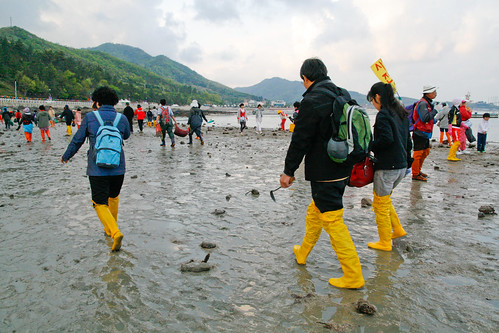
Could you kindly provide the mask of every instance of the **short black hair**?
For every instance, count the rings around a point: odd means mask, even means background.
[[[239,105],[240,107],[244,106],[244,103],[242,103]]]
[[[482,118],[486,118],[486,117],[490,118],[490,113],[484,113],[482,117]]]
[[[166,99],[161,99],[160,102],[161,105],[166,105]]]
[[[112,106],[116,105],[119,101],[118,95],[117,94],[115,90],[111,88],[106,86],[104,86],[97,88],[92,94],[92,100],[99,103],[101,105],[112,105]]]
[[[44,105],[40,105],[39,108],[39,110],[45,110],[45,106]]]
[[[309,80],[313,82],[322,77],[326,77],[328,72],[324,63],[320,59],[316,58],[309,58],[304,61],[301,67],[300,72],[300,77],[303,81],[304,76]]]
[[[295,101],[293,105],[294,107],[299,108],[301,104],[300,102],[296,101]]]

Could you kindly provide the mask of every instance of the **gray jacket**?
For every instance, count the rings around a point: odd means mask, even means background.
[[[440,128],[448,128],[448,114],[450,109],[449,106],[445,106],[435,117],[435,121],[436,120],[440,122],[439,125]]]

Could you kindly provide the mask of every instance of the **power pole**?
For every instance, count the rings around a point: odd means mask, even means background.
[[[13,25],[12,22],[12,17],[10,17],[10,25],[11,29]]]

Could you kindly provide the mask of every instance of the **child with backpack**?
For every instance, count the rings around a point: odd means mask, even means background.
[[[87,173],[90,184],[93,206],[104,227],[105,234],[113,239],[112,251],[118,251],[121,247],[123,236],[117,224],[119,197],[125,174],[125,155],[122,146],[123,141],[130,137],[130,128],[127,118],[116,112],[114,106],[120,101],[115,91],[108,87],[100,87],[93,92],[92,98],[99,110],[91,112],[84,117],[81,125],[61,158],[61,163],[67,163],[76,153],[88,137],[89,141],[89,148],[87,162]]]
[[[24,113],[21,119],[17,128],[18,131],[22,125],[27,142],[28,143],[32,142],[33,121],[33,116],[31,113],[29,108],[24,108]]]

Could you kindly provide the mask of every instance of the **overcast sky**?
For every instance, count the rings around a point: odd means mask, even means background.
[[[324,61],[334,82],[342,87],[365,94],[377,80],[370,67],[378,58],[382,59],[402,96],[418,98],[425,83],[439,86],[437,101],[463,97],[469,91],[473,100],[499,101],[499,0],[379,0],[375,1],[357,0],[143,0],[0,0],[0,27],[9,26],[11,16],[13,24],[27,30],[44,39],[75,48],[94,47],[106,42],[120,43],[138,47],[154,56],[162,54],[189,67],[207,78],[232,87],[251,86],[267,78],[280,77],[290,80],[299,80],[299,69],[304,59],[318,56]]]

